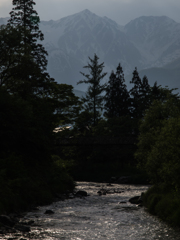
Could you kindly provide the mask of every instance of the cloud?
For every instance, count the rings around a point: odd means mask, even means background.
[[[9,3],[10,1],[5,0],[1,0],[0,5],[1,6],[5,5],[9,5]]]
[[[12,9],[12,1],[10,0],[0,0],[0,17],[8,17],[9,15],[9,13]]]
[[[49,19],[57,20],[61,18],[81,11],[85,9],[89,9],[91,11],[100,16],[106,16],[119,23],[123,25],[127,23],[131,20],[138,17],[143,16],[158,16],[165,15],[179,22],[180,22],[180,0],[150,0],[152,1],[146,0],[50,0],[52,1],[46,0],[33,0],[36,2],[36,6],[34,7],[37,11],[42,21],[43,20],[51,20]],[[0,17],[7,17],[12,8],[12,0],[0,0]]]
[[[92,1],[86,0],[53,0],[49,1],[45,0],[38,0],[37,3],[38,12],[42,19],[52,19],[56,20],[62,17],[70,15],[81,11],[85,9],[88,9],[96,14],[100,16],[106,16],[114,20],[123,25],[133,19],[143,15],[148,16],[152,15],[155,16],[165,15],[170,17],[180,22],[180,0],[150,0],[152,1],[146,0],[90,0]]]

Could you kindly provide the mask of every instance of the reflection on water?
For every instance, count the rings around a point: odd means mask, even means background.
[[[140,239],[151,240],[163,239],[180,240],[180,233],[176,232],[165,224],[160,222],[154,217],[148,214],[143,208],[133,205],[128,202],[129,198],[136,196],[147,190],[147,186],[113,184],[113,186],[106,186],[106,184],[79,182],[76,190],[86,190],[90,196],[83,198],[68,199],[68,200],[56,202],[49,206],[40,207],[38,212],[29,212],[24,218],[35,221],[30,233],[19,236],[16,235],[6,236],[5,240],[11,237],[14,239],[42,239],[53,240],[57,239],[74,240],[91,240],[95,239],[124,240],[142,240]],[[108,194],[99,196],[97,193],[101,187],[110,190],[111,194]],[[54,210],[55,214],[49,215],[43,213],[48,209]]]

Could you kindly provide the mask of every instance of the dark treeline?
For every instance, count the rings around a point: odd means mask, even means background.
[[[33,7],[35,3],[31,0],[13,0],[14,7],[10,14],[10,18],[7,25],[0,26],[0,137],[1,141],[0,148],[0,213],[6,213],[19,210],[24,210],[38,204],[44,204],[52,201],[56,193],[66,191],[74,188],[74,183],[68,172],[68,165],[58,156],[54,155],[54,130],[58,125],[70,123],[78,111],[78,99],[73,93],[72,86],[56,83],[49,75],[46,70],[47,64],[46,58],[47,54],[44,48],[40,43],[43,39],[43,35],[39,29],[39,17]]]
[[[90,180],[97,181],[108,180],[112,175],[116,176],[124,174],[131,174],[136,175],[134,182],[139,183],[147,182],[148,177],[144,169],[137,169],[136,166],[138,162],[134,155],[137,149],[137,144],[140,133],[140,126],[145,116],[147,111],[154,101],[158,101],[163,102],[170,98],[179,99],[178,95],[173,93],[173,89],[163,88],[155,82],[153,86],[149,85],[147,77],[145,75],[141,80],[136,67],[133,72],[133,76],[131,82],[132,88],[128,91],[125,81],[122,67],[120,63],[118,65],[116,71],[111,73],[109,77],[109,81],[105,84],[101,82],[106,75],[103,71],[104,63],[98,63],[99,57],[95,54],[93,59],[89,58],[89,64],[83,68],[87,68],[89,72],[87,74],[83,73],[81,74],[85,78],[77,83],[79,84],[84,83],[88,85],[88,90],[81,100],[82,105],[81,110],[72,128],[62,132],[58,133],[59,137],[84,137],[89,138],[96,137],[104,139],[110,138],[125,137],[130,139],[134,139],[134,145],[131,144],[127,145],[89,146],[85,146],[61,148],[61,152],[63,159],[70,158],[75,161],[75,165],[73,175],[76,180]]]
[[[65,84],[59,84],[47,74],[47,52],[40,43],[43,39],[43,35],[39,28],[39,19],[37,12],[33,9],[34,1],[30,0],[13,0],[13,7],[8,24],[0,26],[0,135],[1,139],[0,152],[0,213],[6,213],[19,210],[25,210],[32,206],[51,202],[56,194],[74,189],[75,184],[73,180],[107,181],[113,176],[131,175],[134,183],[151,183],[155,186],[145,195],[145,203],[152,213],[157,214],[171,223],[178,225],[180,217],[180,208],[175,212],[179,203],[180,179],[180,157],[179,153],[180,137],[180,100],[178,94],[173,93],[173,89],[163,88],[155,82],[153,86],[149,85],[147,76],[140,78],[136,67],[133,73],[130,90],[127,89],[121,64],[117,63],[116,71],[111,73],[107,83],[102,83],[107,73],[103,72],[104,63],[99,63],[99,57],[95,54],[93,59],[89,58],[89,63],[85,67],[89,73],[81,73],[84,79],[78,82],[87,84],[88,88],[84,96],[80,99],[74,95],[72,86]],[[61,146],[55,145],[59,138],[74,139],[87,139],[98,138],[100,142],[106,139],[113,139],[118,138],[133,138],[134,144],[120,145],[87,145]],[[57,127],[60,131],[54,131]]]

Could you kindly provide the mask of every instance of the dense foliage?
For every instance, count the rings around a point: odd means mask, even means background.
[[[109,118],[118,117],[120,117],[130,115],[130,107],[131,109],[130,102],[130,98],[129,93],[125,84],[125,81],[123,71],[121,65],[119,64],[116,70],[116,73],[112,72],[109,78],[109,80],[106,88],[105,103],[105,107],[104,105],[105,111],[105,116]]]
[[[37,12],[33,8],[34,2],[29,0],[20,1],[18,0],[13,1],[14,8],[10,13],[10,17],[7,26],[1,26],[1,40],[0,44],[3,57],[1,76],[1,85],[6,88],[8,92],[15,94],[16,93],[24,99],[30,98],[28,97],[33,95],[42,96],[49,94],[50,83],[54,81],[49,75],[46,71],[47,63],[47,58],[46,60],[47,53],[41,43],[39,42],[43,40],[43,35],[38,26],[39,21],[34,21],[33,18],[34,14],[38,19]]]
[[[42,204],[51,202],[56,193],[64,191],[68,189],[73,189],[74,183],[68,172],[68,164],[59,157],[54,155],[54,147],[55,135],[53,131],[57,126],[69,123],[73,123],[75,116],[79,110],[78,105],[78,99],[73,93],[72,87],[65,84],[57,84],[49,75],[46,71],[47,63],[47,53],[38,40],[43,40],[43,35],[39,30],[38,25],[39,19],[36,12],[33,9],[34,2],[30,0],[17,1],[13,0],[14,7],[8,25],[0,27],[0,124],[0,138],[2,139],[0,149],[0,213],[3,213],[20,210],[24,210],[36,204]]]
[[[151,183],[153,183],[154,187],[148,191],[145,197],[145,203],[151,213],[156,214],[163,219],[174,225],[179,225],[180,215],[179,203],[180,199],[180,150],[179,152],[180,146],[180,100],[178,95],[172,93],[172,90],[167,89],[161,89],[161,97],[159,100],[155,100],[151,106],[146,112],[144,119],[142,121],[140,128],[140,134],[138,140],[138,149],[135,155],[139,163],[139,167],[148,173]]]
[[[177,174],[173,173],[173,167],[176,166],[175,168],[178,170],[178,159],[179,155],[178,146],[178,132],[180,112],[180,102],[179,97],[175,95],[170,91],[168,91],[168,94],[166,101],[154,101],[151,107],[146,111],[146,115],[142,121],[140,128],[140,134],[138,140],[138,150],[136,153],[136,157],[139,162],[139,166],[145,168],[148,173],[149,173],[151,181],[156,184],[161,182],[166,183],[172,187],[174,184],[174,189],[178,188],[175,183],[173,179]],[[172,174],[171,178],[167,175],[171,173]],[[167,91],[165,88],[164,91]]]

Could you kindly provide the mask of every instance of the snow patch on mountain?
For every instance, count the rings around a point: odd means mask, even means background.
[[[48,59],[48,69],[53,77],[59,81],[64,81],[75,86],[76,82],[80,80],[81,76],[79,72],[83,70],[83,66],[87,65],[90,56],[92,59],[95,53],[96,53],[100,59],[99,61],[105,63],[105,70],[109,73],[116,68],[120,61],[126,73],[132,70],[132,66],[138,65],[142,65],[143,60],[138,50],[125,34],[122,27],[107,17],[100,17],[86,9],[81,12],[61,19],[56,21],[52,21],[47,22],[43,21],[40,24],[40,28],[44,35],[44,45],[49,54]],[[74,74],[69,73],[74,71]]]
[[[178,43],[180,39],[180,24],[169,18],[165,16],[157,17],[150,16],[149,18],[144,16],[131,21],[124,28],[125,32],[138,49],[142,55],[146,60],[145,64],[149,67],[158,66],[163,66],[174,59],[180,56],[179,48]]]
[[[122,66],[125,74],[126,75],[132,72],[136,66],[138,70],[151,68],[154,67],[162,67],[180,58],[180,24],[169,18],[164,16],[159,17],[151,16],[144,16],[134,19],[124,26],[120,26],[114,21],[106,17],[100,17],[86,9],[83,11],[60,19],[56,21],[41,21],[39,26],[44,35],[44,41],[41,42],[44,46],[48,53],[48,70],[51,76],[55,78],[56,81],[64,83],[71,84],[75,87],[77,82],[83,78],[79,71],[85,72],[87,70],[83,68],[89,61],[88,57],[93,58],[95,52],[99,58],[100,63],[104,62],[105,67],[104,71],[108,72],[107,79],[111,72],[111,71],[116,69],[119,62]],[[8,18],[0,18],[0,25],[7,23]],[[79,90],[81,87],[79,84],[78,86]]]

